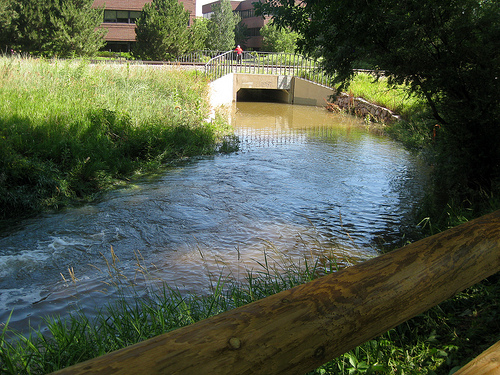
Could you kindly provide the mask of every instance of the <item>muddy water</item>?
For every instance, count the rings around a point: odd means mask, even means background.
[[[358,119],[330,113],[321,108],[265,103],[238,103],[234,108],[232,122],[241,143],[240,151],[232,154],[198,158],[180,162],[159,174],[135,181],[126,188],[111,192],[100,202],[25,221],[18,227],[0,236],[0,322],[4,323],[12,310],[11,326],[20,329],[41,323],[40,317],[49,314],[65,314],[76,306],[91,314],[94,308],[112,300],[116,294],[112,283],[134,283],[140,287],[145,272],[155,280],[162,280],[186,292],[206,292],[214,275],[227,274],[242,280],[246,269],[259,270],[265,254],[279,263],[299,262],[322,253],[333,254],[341,262],[356,262],[379,254],[377,245],[398,241],[404,227],[412,223],[411,210],[421,196],[425,181],[425,168],[417,158],[389,139],[360,131]]]

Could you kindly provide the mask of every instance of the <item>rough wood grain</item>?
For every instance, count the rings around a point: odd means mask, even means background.
[[[297,374],[302,374],[383,333],[500,270],[500,210],[468,223],[341,271],[228,312],[57,372],[57,374]]]
[[[461,369],[454,373],[456,375],[496,375],[500,374],[500,341],[495,344],[489,348]]]

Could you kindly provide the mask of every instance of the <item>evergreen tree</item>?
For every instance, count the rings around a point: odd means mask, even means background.
[[[207,48],[207,42],[209,34],[208,25],[209,21],[204,18],[196,18],[191,26],[189,30],[190,32],[190,40],[189,51],[196,51],[203,50]]]
[[[11,33],[11,21],[13,17],[11,5],[11,0],[0,0],[0,54],[3,53],[9,52],[10,46],[11,36],[10,31]]]
[[[239,15],[234,14],[229,0],[221,0],[220,3],[214,4],[212,7],[213,13],[209,25],[209,32],[210,38],[207,43],[209,48],[213,50],[218,50],[225,51],[234,49],[235,37],[235,29],[240,19]]]
[[[93,0],[17,0],[11,2],[10,9],[12,13],[11,23],[8,33],[12,48],[19,51],[36,55],[65,57],[76,56],[89,56],[95,54],[104,44],[105,30],[99,28],[103,18],[103,9],[92,8]]]
[[[59,13],[58,17],[53,16],[52,21],[55,26],[55,30],[53,36],[52,49],[58,56],[69,56],[73,55],[82,56],[92,56],[105,45],[104,37],[107,30],[95,27],[102,23],[103,19],[103,9],[96,10],[92,8],[93,1],[77,0],[66,0],[61,2],[58,7]]]
[[[263,38],[262,45],[262,51],[279,52],[284,52],[291,53],[295,52],[297,40],[298,40],[298,33],[292,31],[288,28],[279,28],[272,23],[268,23],[261,28],[260,33]]]
[[[237,45],[241,45],[242,49],[246,49],[246,43],[249,38],[249,36],[248,27],[240,20],[236,26],[235,29],[235,40],[234,44]]]
[[[190,33],[188,29],[189,13],[177,0],[153,0],[153,2],[145,5],[141,17],[137,20],[136,35],[136,46],[133,52],[135,56],[145,60],[156,60],[161,61],[174,59],[189,50],[190,42]]]

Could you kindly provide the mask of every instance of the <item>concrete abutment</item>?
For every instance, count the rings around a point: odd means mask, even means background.
[[[237,101],[251,101],[274,102],[323,107],[332,101],[333,89],[298,77],[281,75],[234,73],[230,73],[210,83],[210,95],[211,105],[215,108],[222,105],[228,105]],[[353,114],[364,117],[370,116],[372,120],[387,123],[399,119],[396,115],[387,109],[368,102],[360,98],[354,98],[347,95],[340,95],[333,102],[340,109],[344,109]]]

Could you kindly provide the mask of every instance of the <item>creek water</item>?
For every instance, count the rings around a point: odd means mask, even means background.
[[[96,307],[112,301],[118,294],[112,284],[135,282],[137,287],[144,279],[145,269],[150,278],[164,281],[186,293],[203,293],[208,291],[213,275],[226,274],[242,280],[246,269],[260,270],[265,259],[276,260],[278,265],[288,262],[302,263],[305,258],[327,253],[338,258],[339,263],[353,263],[378,255],[380,245],[399,241],[406,226],[413,224],[412,209],[418,203],[426,183],[426,166],[399,144],[387,138],[368,133],[359,126],[361,119],[330,113],[323,108],[296,106],[272,103],[241,103],[234,104],[232,123],[241,142],[239,152],[179,161],[158,174],[135,180],[126,187],[108,193],[101,201],[28,220],[0,235],[0,324],[5,323],[11,313],[10,326],[25,331],[29,325],[37,327],[46,315],[64,315],[76,307],[91,315]]]

